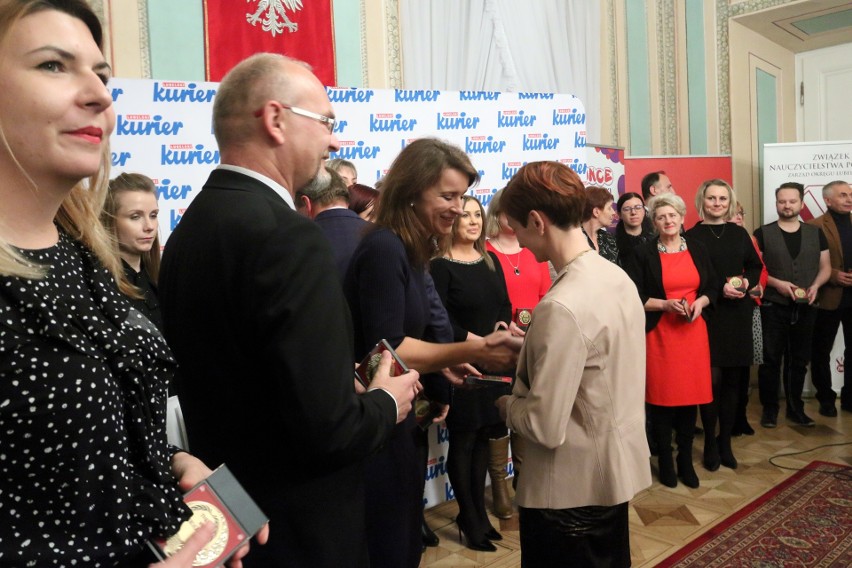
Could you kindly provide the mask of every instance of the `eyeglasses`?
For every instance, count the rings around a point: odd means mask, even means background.
[[[289,110],[295,114],[312,119],[324,124],[327,128],[330,134],[333,133],[334,126],[336,123],[336,119],[304,109],[298,107],[292,106],[276,101],[280,105],[284,108]],[[254,116],[260,118],[263,114],[263,108],[262,108],[254,112]]]
[[[621,208],[621,212],[626,213],[637,213],[644,210],[644,206],[640,205],[635,205],[637,206],[629,207],[623,207]]]

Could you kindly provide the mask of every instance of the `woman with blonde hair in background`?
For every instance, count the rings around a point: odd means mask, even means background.
[[[708,324],[708,331],[711,356],[713,401],[699,407],[704,428],[704,467],[709,471],[716,471],[720,465],[734,469],[738,466],[731,443],[741,385],[748,381],[749,369],[754,356],[752,330],[753,304],[747,293],[758,285],[763,264],[747,231],[731,221],[736,211],[736,197],[730,185],[720,178],[703,181],[696,194],[695,205],[701,221],[687,232],[687,237],[703,244],[708,251],[718,280],[716,284],[721,291]]]
[[[485,214],[481,202],[466,194],[462,199],[462,214],[456,218],[451,235],[442,238],[440,255],[433,259],[430,264],[435,287],[449,315],[456,342],[486,336],[500,326],[508,326],[511,321],[511,308],[502,269],[494,253],[486,251],[483,227]],[[484,502],[485,480],[490,463],[489,454],[494,440],[508,440],[508,432],[493,403],[498,397],[509,393],[511,383],[472,389],[462,387],[454,389],[451,408],[446,420],[449,433],[447,469],[459,508],[458,527],[468,537],[467,546],[475,550],[497,550],[489,540],[501,540],[502,536],[490,524]],[[502,478],[492,476],[492,485],[502,481],[505,491],[505,445]],[[508,506],[511,517],[511,501]]]
[[[106,200],[101,218],[105,227],[114,237],[126,279],[135,289],[134,294],[128,295],[132,305],[162,332],[162,316],[157,295],[157,283],[161,258],[158,225],[159,210],[155,185],[151,179],[141,174],[131,173],[123,173],[110,181]]]

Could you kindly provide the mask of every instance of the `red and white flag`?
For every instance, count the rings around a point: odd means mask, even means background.
[[[336,83],[332,5],[332,0],[204,0],[205,52],[206,78],[210,81],[219,81],[236,64],[254,53],[263,52],[280,53],[310,63],[314,73],[324,85],[333,87]]]

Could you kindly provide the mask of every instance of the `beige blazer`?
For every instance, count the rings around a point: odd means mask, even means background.
[[[636,287],[623,270],[593,252],[582,255],[561,271],[548,293],[536,307],[519,358],[516,384],[507,405],[507,425],[526,439],[523,469],[519,476],[516,500],[521,507],[559,509],[594,505],[609,506],[626,502],[651,484],[649,453],[645,431],[645,315]]]

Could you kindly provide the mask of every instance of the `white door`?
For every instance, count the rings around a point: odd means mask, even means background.
[[[800,104],[798,106],[798,141],[852,140],[852,116],[850,98],[852,91],[852,43],[800,53],[797,56],[797,72]]]

